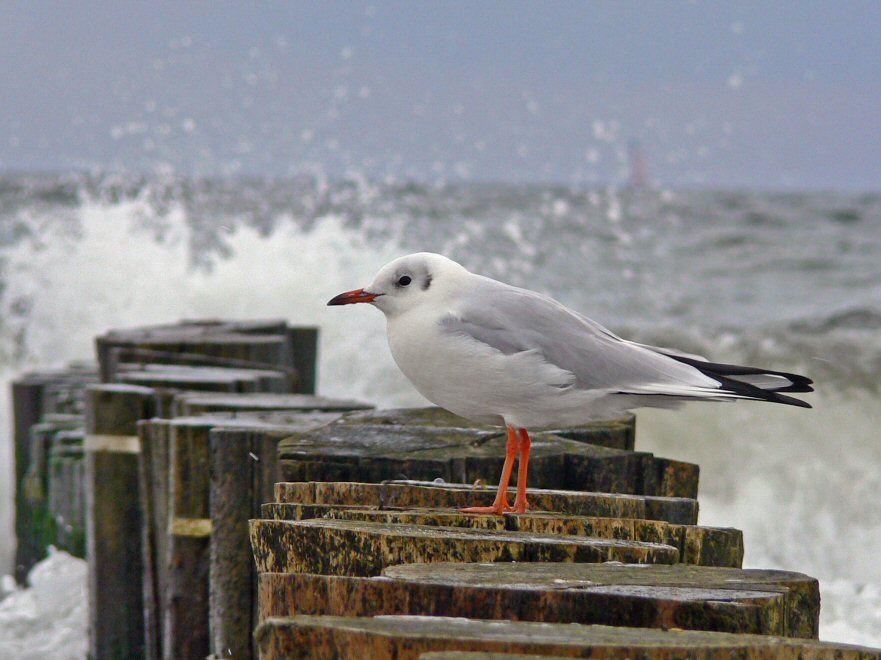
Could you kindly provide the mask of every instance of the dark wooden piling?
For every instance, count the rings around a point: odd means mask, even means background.
[[[211,413],[225,412],[246,414],[279,411],[288,411],[297,413],[318,412],[344,412],[373,409],[372,405],[359,401],[334,399],[307,394],[245,393],[226,393],[182,392],[175,396],[174,417],[181,417]]]
[[[200,367],[251,369],[276,369],[284,372],[286,387],[281,391],[307,393],[314,393],[315,379],[315,365],[318,331],[311,327],[291,327],[281,320],[246,322],[216,321],[185,321],[175,324],[110,331],[95,341],[100,364],[102,380],[109,382],[119,380],[118,373],[124,364],[173,364]]]
[[[317,371],[318,329],[314,327],[288,327],[287,331],[293,366],[298,376],[293,391],[305,394],[314,394],[316,391]]]
[[[81,415],[83,410],[82,392],[85,386],[98,381],[94,366],[83,364],[73,364],[67,369],[26,373],[12,382],[13,437],[15,468],[14,473],[15,495],[15,532],[17,541],[14,574],[17,581],[24,585],[29,569],[38,561],[46,556],[46,539],[50,538],[45,517],[45,461],[42,468],[31,468],[32,444],[31,428],[41,422],[48,415]],[[45,458],[46,454],[37,454],[36,459]],[[47,439],[44,449],[50,445]],[[41,486],[35,491],[34,486]]]
[[[376,426],[385,425],[403,427],[445,427],[474,429],[489,433],[499,433],[500,428],[475,423],[454,414],[440,407],[430,406],[426,407],[375,410],[356,412],[346,415],[337,423],[343,425],[361,425]],[[546,429],[545,433],[594,445],[627,451],[634,450],[635,428],[635,416],[630,414],[617,418],[594,422],[580,426],[558,429]]]
[[[85,502],[84,436],[82,429],[60,432],[55,435],[50,453],[48,472],[48,496],[49,512],[54,525],[54,545],[59,549],[64,550],[77,557],[86,558]]]
[[[208,630],[208,574],[210,545],[212,532],[208,498],[210,478],[208,436],[211,426],[209,422],[202,425],[189,424],[172,426],[170,434],[168,512],[168,553],[165,559],[168,573],[166,601],[163,630],[163,655],[167,658],[191,658],[208,656],[210,644]]]
[[[332,504],[408,508],[459,508],[474,505],[490,505],[495,495],[497,488],[483,485],[408,481],[389,481],[381,483],[342,482],[282,482],[275,485],[274,498],[277,503],[310,504]],[[616,518],[633,518],[664,521],[676,524],[693,525],[697,523],[697,501],[684,498],[648,497],[628,494],[532,489],[530,493],[531,512],[554,512],[568,515]],[[515,494],[509,489],[509,498]]]
[[[138,425],[138,433],[141,445],[138,469],[139,495],[142,515],[142,565],[143,573],[145,657],[149,660],[157,660],[162,657],[162,607],[167,589],[167,573],[164,569],[164,559],[168,553],[168,530],[169,448],[166,425],[151,421],[141,421]]]
[[[302,521],[257,520],[251,522],[251,543],[259,572],[368,576],[378,575],[384,568],[403,563],[427,563],[451,560],[466,562],[603,562],[610,561],[645,564],[679,562],[678,550],[668,545],[619,540],[543,535],[527,533],[372,522],[315,519]]]
[[[27,457],[27,469],[16,490],[17,512],[17,568],[22,574],[17,577],[23,580],[32,565],[46,556],[48,546],[56,543],[56,522],[51,509],[50,478],[51,452],[57,436],[62,433],[82,427],[83,421],[80,415],[54,415],[43,415],[43,421],[30,427],[30,439]]]
[[[288,387],[288,380],[285,374],[277,370],[234,369],[215,367],[194,367],[175,365],[122,365],[116,373],[116,381],[160,389],[168,389],[172,388],[188,390],[227,392],[284,392]]]
[[[124,385],[104,385],[87,388],[85,452],[87,554],[89,566],[90,657],[98,658],[140,657],[144,652],[144,610],[143,606],[141,514],[138,485],[138,459],[140,443],[137,433],[137,421],[153,416],[154,394],[151,389]]]
[[[176,421],[157,419],[140,422],[139,433],[143,447],[140,466],[141,500],[143,513],[143,588],[145,596],[145,637],[148,658],[204,657],[209,654],[208,619],[208,574],[211,527],[209,516],[208,485],[209,480],[208,437],[213,421],[203,418]]]
[[[277,444],[286,435],[282,432],[273,432],[219,428],[212,431],[210,441],[212,476],[210,488],[210,509],[213,535],[210,559],[210,610],[211,650],[216,657],[256,658],[252,634],[257,621],[256,592],[256,573],[251,554],[248,532],[248,520],[258,515],[261,503],[271,499],[273,486],[278,477]]]
[[[270,498],[277,478],[277,443],[289,433],[326,422],[342,413],[304,413],[302,425],[297,426],[297,414],[289,411],[264,411],[261,418],[239,418],[213,412],[202,416],[147,420],[138,425],[142,446],[140,479],[144,517],[144,575],[147,657],[169,658],[202,656],[241,647],[233,632],[244,638],[246,652],[235,657],[249,657],[256,584],[248,543],[247,520],[258,512],[260,504]],[[209,629],[220,642],[212,645]]]
[[[288,481],[378,481],[406,478],[425,481],[439,480],[459,483],[496,483],[504,461],[504,431],[497,429],[440,426],[418,426],[384,422],[380,412],[350,415],[325,427],[294,434],[279,446],[282,475]],[[651,496],[675,496],[692,500],[696,497],[699,472],[696,465],[658,458],[647,452],[636,452],[597,445],[548,432],[533,434],[529,479],[530,487],[637,494]],[[352,417],[381,423],[352,423]]]
[[[761,635],[601,626],[595,625],[476,620],[438,616],[418,616],[346,617],[300,615],[288,618],[271,618],[261,624],[255,633],[263,660],[286,658],[358,660],[362,658],[396,658],[400,660],[415,660],[419,658],[468,658],[474,655],[449,655],[454,651],[489,652],[488,658],[537,657],[680,658],[762,660],[770,657],[788,659],[814,657],[860,660],[879,657],[877,650],[849,645]]]
[[[463,563],[402,564],[385,569],[379,578],[299,573],[264,573],[260,581],[260,609],[262,618],[302,615],[367,616],[413,614],[502,620],[594,624],[654,628],[675,628],[772,635],[817,639],[820,597],[817,580],[801,574],[781,571],[745,570],[658,564],[641,566],[623,564],[498,562],[494,563]]]
[[[502,516],[464,514],[453,509],[431,508],[400,508],[387,505],[377,506],[365,506],[360,499],[353,499],[350,504],[316,504],[269,503],[262,505],[260,518],[280,520],[303,520],[316,518],[369,521],[393,524],[398,523],[447,527],[529,532],[535,534],[591,537],[665,544],[677,548],[682,563],[713,567],[741,568],[744,550],[742,532],[736,529],[677,524],[664,521],[633,518],[586,516],[561,513],[528,512],[524,514],[506,514]]]
[[[284,401],[274,396],[257,398],[267,406],[255,417],[241,417],[240,406],[244,397],[199,398],[194,396],[187,399],[196,407],[205,405],[219,408],[237,416],[224,424],[219,422],[210,434],[210,461],[211,467],[210,506],[212,530],[210,562],[210,615],[211,651],[216,657],[256,658],[252,632],[259,616],[256,603],[257,577],[249,539],[248,520],[259,516],[261,504],[273,499],[274,485],[279,479],[278,444],[292,432],[326,424],[330,419],[339,417],[343,410],[364,408],[365,404],[320,399],[306,400],[300,398]]]

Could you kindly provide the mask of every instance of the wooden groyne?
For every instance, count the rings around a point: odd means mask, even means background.
[[[317,331],[271,320],[247,322],[203,321],[111,331],[96,340],[97,364],[23,375],[12,385],[15,417],[17,576],[21,581],[52,544],[88,560],[91,658],[303,657],[491,658],[502,654],[727,657],[881,657],[878,651],[817,643],[820,599],[817,580],[795,572],[742,569],[743,536],[739,530],[698,525],[698,466],[636,450],[633,416],[572,428],[549,430],[533,435],[529,513],[498,516],[461,514],[458,507],[491,502],[504,456],[500,430],[471,424],[436,408],[376,411],[367,403],[328,399],[314,394]]]

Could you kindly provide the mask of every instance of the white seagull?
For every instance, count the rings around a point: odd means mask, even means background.
[[[708,362],[704,358],[624,340],[597,323],[545,295],[509,285],[473,273],[440,254],[418,253],[398,258],[383,267],[368,287],[343,293],[330,300],[327,305],[371,303],[386,315],[388,340],[395,363],[425,398],[453,413],[476,422],[506,427],[508,439],[505,463],[493,506],[462,509],[474,513],[524,512],[528,508],[526,488],[530,446],[529,428],[557,427],[581,424],[641,407],[674,407],[685,401],[759,400],[811,408],[807,403],[780,392],[810,392],[812,381],[804,376],[776,371]],[[516,500],[512,508],[507,502],[507,489],[518,452],[519,460]]]

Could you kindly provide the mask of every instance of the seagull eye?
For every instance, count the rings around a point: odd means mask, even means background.
[[[399,279],[397,283],[399,286],[405,286],[409,285],[412,281],[411,277],[406,275],[399,278]]]

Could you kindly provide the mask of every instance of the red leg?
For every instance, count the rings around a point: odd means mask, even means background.
[[[513,509],[514,513],[525,513],[529,507],[526,496],[529,458],[530,458],[531,442],[527,429],[519,428],[520,440],[520,451],[518,473],[517,493]]]
[[[517,455],[519,446],[517,432],[513,427],[507,426],[507,440],[506,457],[496,497],[494,503],[490,506],[481,506],[461,508],[459,511],[465,513],[479,513],[500,515],[511,510],[507,497],[507,491],[513,468],[513,462]]]

